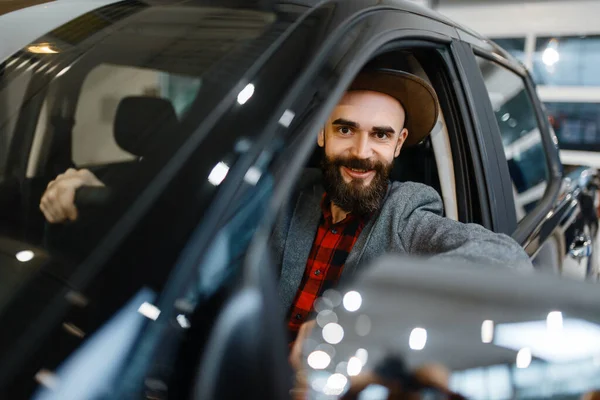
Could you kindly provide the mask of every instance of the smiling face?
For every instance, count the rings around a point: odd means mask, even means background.
[[[322,165],[325,187],[334,204],[346,211],[362,214],[375,211],[386,193],[388,177],[392,167],[394,158],[398,156],[408,133],[404,126],[405,114],[401,103],[392,97],[382,93],[371,91],[350,91],[345,94],[332,113],[318,139],[319,146],[324,147],[325,155]]]

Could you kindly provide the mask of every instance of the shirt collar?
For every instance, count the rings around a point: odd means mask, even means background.
[[[333,223],[331,208],[331,201],[327,193],[325,192],[322,197],[321,204],[321,208],[324,219],[330,224],[334,224]],[[344,224],[351,221],[358,217],[352,213],[348,213],[344,219],[336,224]]]

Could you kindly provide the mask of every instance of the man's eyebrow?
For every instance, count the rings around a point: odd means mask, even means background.
[[[334,121],[333,121],[332,125],[342,125],[352,127],[356,129],[360,128],[360,125],[356,122],[348,120],[341,118],[339,118]]]
[[[377,126],[372,128],[372,131],[375,132],[390,133],[394,134],[395,132],[395,130],[390,126]]]

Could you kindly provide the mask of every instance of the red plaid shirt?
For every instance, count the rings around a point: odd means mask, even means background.
[[[338,281],[347,258],[365,224],[365,219],[349,214],[340,222],[333,224],[329,198],[324,193],[321,205],[323,214],[306,266],[305,272],[291,309],[288,325],[290,338],[295,339],[301,325],[306,322],[312,310],[314,301],[322,295],[324,291],[334,286]]]

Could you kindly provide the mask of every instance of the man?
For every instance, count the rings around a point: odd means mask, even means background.
[[[310,177],[293,203],[293,212],[283,215],[275,229],[273,239],[275,258],[281,265],[280,294],[283,308],[289,313],[289,330],[293,337],[309,317],[315,299],[342,279],[355,273],[359,267],[381,255],[392,252],[456,259],[483,264],[531,268],[529,258],[520,246],[506,235],[496,234],[474,224],[464,224],[442,217],[443,204],[436,191],[424,184],[389,182],[388,178],[395,158],[399,156],[403,146],[417,144],[427,136],[437,121],[438,105],[434,89],[423,80],[405,72],[380,69],[363,71],[337,105],[318,137],[318,145],[324,149],[321,175]],[[78,218],[73,202],[75,190],[82,185],[101,186],[101,182],[88,171],[69,170],[50,184],[41,201],[41,209],[49,222],[57,223]]]
[[[385,253],[404,253],[514,268],[531,268],[530,260],[522,248],[508,236],[493,233],[478,225],[461,223],[442,217],[443,205],[437,192],[424,184],[389,182],[388,178],[395,158],[399,156],[403,146],[417,144],[427,136],[438,120],[438,102],[433,88],[423,80],[409,73],[382,69],[365,69],[356,79],[334,110],[318,137],[318,145],[323,148],[322,177],[315,177],[293,201],[291,212],[282,216],[274,233],[275,258],[282,265],[279,289],[283,308],[289,314],[288,327],[292,340],[301,328],[305,337],[314,301],[327,289],[337,284],[340,280],[352,275],[363,265]]]

